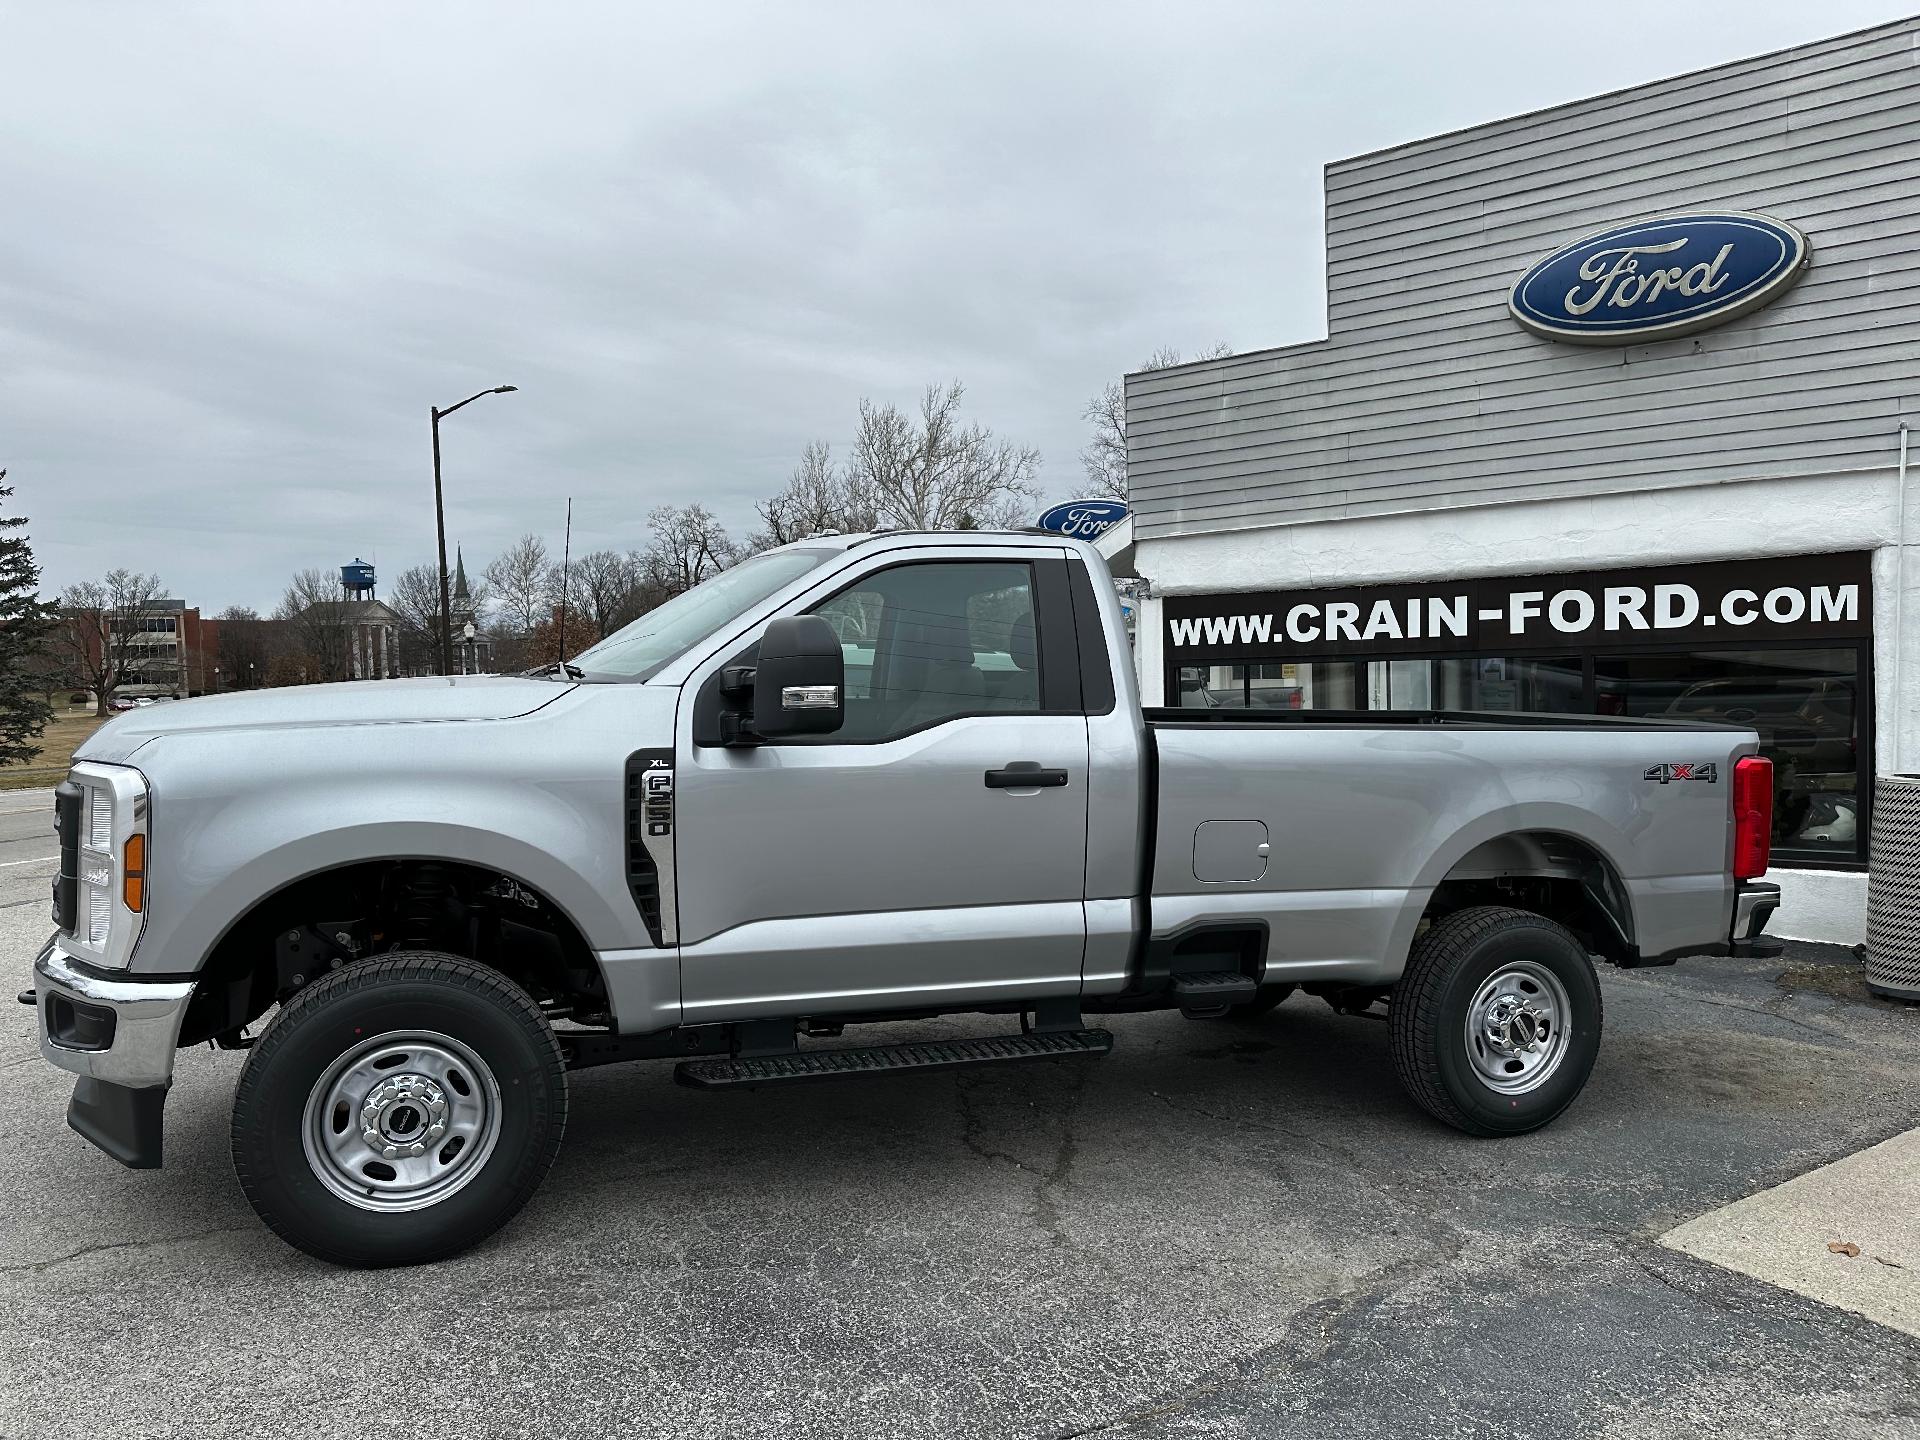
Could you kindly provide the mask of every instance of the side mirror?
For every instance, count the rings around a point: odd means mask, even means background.
[[[770,622],[760,643],[754,679],[752,708],[754,733],[763,738],[772,739],[801,734],[830,733],[841,728],[844,721],[844,656],[838,637],[826,619],[816,615],[781,617]]]

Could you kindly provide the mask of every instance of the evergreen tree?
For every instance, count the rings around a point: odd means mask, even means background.
[[[0,764],[22,763],[39,754],[37,742],[52,714],[35,672],[36,663],[44,658],[46,639],[57,617],[56,605],[41,600],[37,591],[41,572],[24,531],[26,516],[0,516]],[[13,488],[0,483],[0,504],[12,497]]]

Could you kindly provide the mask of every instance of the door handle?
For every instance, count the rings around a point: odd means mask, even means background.
[[[1011,762],[1006,768],[985,771],[984,782],[987,788],[1003,789],[1053,787],[1065,787],[1068,783],[1068,773],[1065,769],[1043,768],[1036,761]]]

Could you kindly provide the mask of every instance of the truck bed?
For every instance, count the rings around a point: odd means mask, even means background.
[[[1157,942],[1212,925],[1250,924],[1265,930],[1268,978],[1390,985],[1397,977],[1428,899],[1444,881],[1538,871],[1543,859],[1625,896],[1635,952],[1651,956],[1725,942],[1732,911],[1732,772],[1734,760],[1759,748],[1754,731],[1699,721],[1515,713],[1154,709],[1146,712],[1154,781],[1151,821],[1151,934]]]

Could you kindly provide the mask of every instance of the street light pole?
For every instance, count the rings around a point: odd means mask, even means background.
[[[436,518],[440,620],[439,651],[440,671],[443,675],[452,673],[452,643],[449,580],[445,554],[445,531],[439,424],[442,418],[489,394],[503,394],[517,392],[517,386],[503,385],[479,392],[445,409],[430,406]]]

